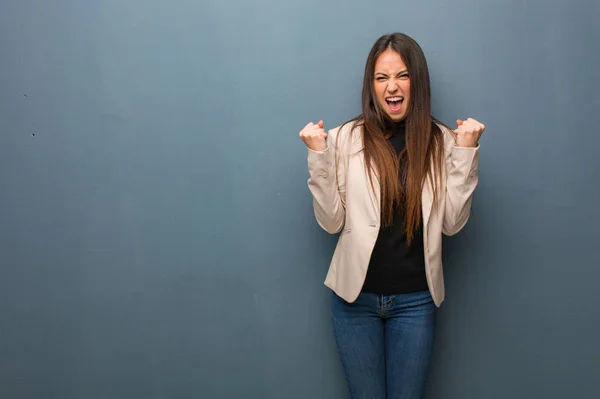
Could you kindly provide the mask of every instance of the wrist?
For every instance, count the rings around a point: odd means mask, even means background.
[[[478,146],[478,142],[474,142],[466,141],[456,140],[456,146],[460,147],[469,148],[474,148]]]

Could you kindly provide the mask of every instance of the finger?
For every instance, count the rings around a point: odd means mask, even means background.
[[[471,118],[469,118],[463,122],[463,126],[467,129],[475,131],[479,131],[481,128],[481,124],[475,120]]]
[[[310,140],[319,140],[324,139],[328,136],[327,135],[325,132],[321,131],[314,131],[316,132],[312,132],[306,136],[305,137]]]
[[[321,128],[325,127],[324,126],[324,121],[322,120],[320,120],[317,125]]]
[[[481,128],[484,129],[485,127],[482,123],[477,120],[473,118],[468,118],[468,121],[472,124]]]
[[[324,130],[319,128],[315,126],[315,128],[309,131],[308,134],[308,135],[313,137],[317,137],[324,133]]]
[[[459,119],[457,119],[456,122],[457,126],[461,126],[463,123],[463,121]]]
[[[474,126],[478,129],[479,133],[483,132],[484,128],[485,130],[485,125],[480,122],[476,121],[474,122]]]

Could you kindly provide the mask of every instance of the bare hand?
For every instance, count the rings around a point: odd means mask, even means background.
[[[300,131],[299,135],[308,148],[314,151],[322,151],[327,149],[327,134],[323,128],[324,123],[321,119],[317,124],[310,122]]]
[[[467,120],[457,120],[457,129],[453,130],[456,137],[456,145],[460,147],[476,147],[480,138],[482,134],[485,129],[485,125],[476,120],[472,118],[468,118]]]

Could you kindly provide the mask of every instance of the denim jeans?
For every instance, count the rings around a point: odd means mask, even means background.
[[[333,332],[349,390],[351,399],[423,399],[434,338],[436,308],[428,291],[388,296],[362,292],[354,303],[348,303],[333,292],[331,308]]]

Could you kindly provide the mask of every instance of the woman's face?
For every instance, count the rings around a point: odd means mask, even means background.
[[[410,99],[410,77],[406,66],[399,54],[391,49],[386,49],[376,60],[374,71],[374,88],[377,99],[380,106],[387,114],[392,121],[400,121],[406,117]]]

